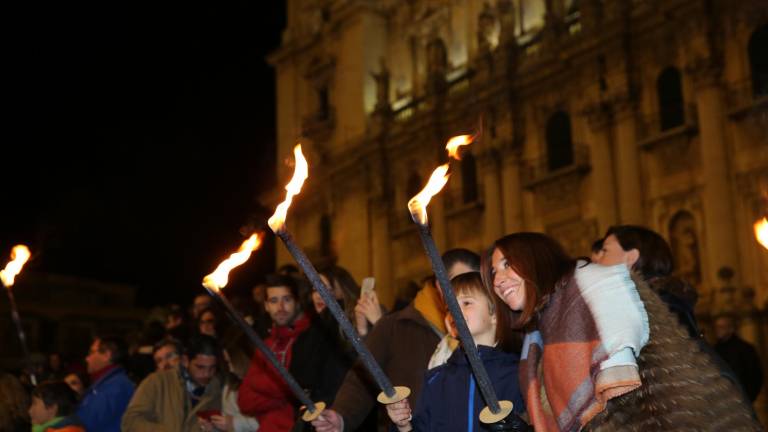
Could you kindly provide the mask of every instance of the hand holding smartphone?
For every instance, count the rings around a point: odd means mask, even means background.
[[[367,277],[363,279],[361,289],[361,297],[370,297],[371,295],[375,295],[375,277]]]

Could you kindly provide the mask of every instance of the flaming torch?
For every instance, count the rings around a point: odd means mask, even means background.
[[[227,310],[230,317],[244,332],[280,374],[299,401],[308,408],[302,418],[306,421],[314,420],[322,411],[325,407],[324,402],[313,403],[302,388],[279,360],[253,329],[236,310],[229,300],[221,293],[221,289],[228,283],[228,276],[230,271],[248,260],[252,252],[260,247],[263,235],[259,233],[251,235],[240,247],[238,251],[232,254],[217,267],[215,271],[204,278],[202,284],[211,296],[219,300]]]
[[[36,387],[37,382],[32,365],[26,341],[26,338],[14,296],[11,288],[15,281],[15,277],[20,273],[24,265],[31,256],[29,249],[24,245],[17,245],[12,249],[11,256],[11,260],[0,273],[0,280],[5,287],[10,303],[12,319],[17,329],[17,334],[19,338],[25,360],[30,368],[30,382]]]
[[[755,236],[757,240],[764,248],[768,249],[768,217],[764,217],[756,222],[755,221],[754,228]]]
[[[394,403],[404,399],[410,394],[410,389],[400,386],[394,387],[374,358],[366,347],[334,297],[322,281],[315,268],[303,251],[296,243],[286,228],[285,221],[288,209],[294,196],[299,193],[304,181],[308,176],[308,165],[301,151],[301,145],[294,147],[295,169],[293,177],[285,188],[287,192],[285,201],[278,205],[274,214],[269,218],[268,223],[273,232],[280,238],[312,284],[314,288],[320,295],[342,330],[357,352],[361,360],[373,377],[382,392],[378,396],[377,400],[385,404]]]
[[[440,166],[434,170],[426,186],[407,203],[413,220],[417,224],[420,237],[437,279],[444,295],[447,305],[456,325],[461,343],[467,356],[472,370],[484,399],[488,405],[480,412],[480,419],[484,424],[503,422],[513,410],[513,404],[509,401],[499,401],[485,369],[453,291],[447,271],[438,251],[429,227],[426,208],[432,198],[444,187],[448,180],[449,163]],[[458,159],[457,146],[471,144],[472,136],[462,135],[449,140],[446,147],[450,156]]]

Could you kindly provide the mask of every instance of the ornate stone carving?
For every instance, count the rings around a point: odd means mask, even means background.
[[[478,28],[477,32],[478,46],[478,50],[481,55],[488,53],[493,50],[498,42],[498,35],[496,25],[496,18],[490,4],[486,2],[483,6],[483,9],[478,17]]]
[[[696,88],[704,88],[722,84],[721,83],[723,68],[722,62],[717,59],[710,56],[696,56],[687,63],[685,67],[685,72],[691,77]]]
[[[592,130],[597,131],[601,130],[610,124],[612,117],[610,108],[606,103],[600,102],[586,104],[580,113],[586,117],[589,126]]]
[[[379,62],[380,64],[378,73],[372,72],[371,74],[376,84],[376,89],[377,99],[375,109],[378,112],[389,112],[391,109],[389,101],[390,87],[390,73],[387,67],[385,57],[380,57]]]
[[[571,256],[585,256],[590,252],[592,243],[599,237],[597,221],[594,219],[585,220],[581,219],[576,219],[556,224],[547,226],[546,229],[547,234],[557,239]]]
[[[675,273],[682,278],[697,288],[701,283],[701,266],[699,242],[696,225],[693,215],[686,211],[679,211],[671,220],[669,226],[669,233],[670,245],[673,253],[675,265]]]
[[[534,187],[536,195],[536,204],[539,211],[544,214],[554,212],[564,207],[578,206],[580,199],[581,176],[577,171],[572,171],[536,184]]]
[[[442,39],[435,33],[431,37],[427,45],[427,67],[428,85],[431,92],[436,93],[443,93],[446,89],[446,74],[448,70],[448,61],[446,47]]]

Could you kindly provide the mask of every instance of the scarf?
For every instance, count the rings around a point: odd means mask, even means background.
[[[445,307],[443,302],[437,291],[437,287],[432,284],[426,284],[416,295],[413,301],[414,306],[438,333],[442,337],[446,332],[444,319],[445,315]]]
[[[119,365],[117,364],[111,364],[107,366],[106,366],[98,371],[94,372],[95,373],[90,374],[90,377],[92,385],[99,381],[99,380],[105,376],[110,372],[115,369],[119,367]]]
[[[636,359],[649,337],[648,316],[627,268],[624,264],[608,267],[580,262],[577,266],[574,276],[561,282],[550,297],[549,303],[539,313],[536,330],[527,334],[524,340],[520,373],[521,387],[532,422],[537,431],[578,431],[604,409],[608,400],[634,390],[641,385]]]
[[[32,428],[32,432],[43,432],[48,428],[54,426],[62,420],[65,418],[63,416],[59,416],[52,419],[45,423],[37,425],[33,425]]]
[[[278,360],[287,368],[291,363],[292,346],[299,334],[300,334],[310,327],[310,321],[307,314],[303,313],[294,320],[293,325],[287,326],[279,326],[273,325],[271,330],[269,339],[266,341],[269,345],[270,350],[274,353]]]

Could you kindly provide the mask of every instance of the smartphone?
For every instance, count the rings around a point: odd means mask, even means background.
[[[361,297],[368,295],[373,294],[375,287],[375,278],[373,277],[367,277],[363,279],[361,289]]]

